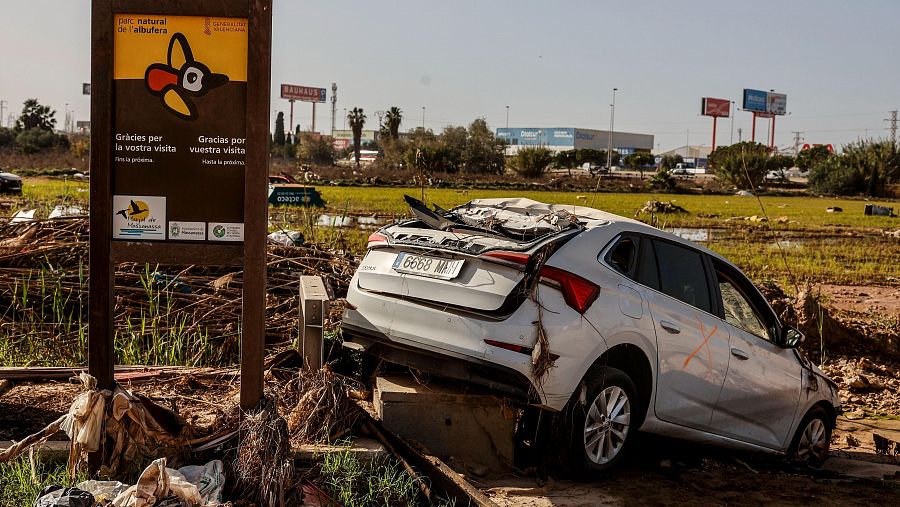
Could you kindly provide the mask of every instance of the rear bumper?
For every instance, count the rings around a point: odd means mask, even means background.
[[[542,403],[530,380],[519,371],[491,362],[445,350],[433,350],[426,348],[421,344],[410,345],[394,340],[377,330],[360,327],[344,322],[341,327],[343,341],[358,345],[366,352],[389,362],[399,364],[440,376],[484,386],[502,395],[521,403]]]

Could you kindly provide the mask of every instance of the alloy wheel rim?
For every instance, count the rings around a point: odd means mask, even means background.
[[[622,449],[630,427],[630,420],[631,412],[630,401],[624,390],[617,386],[609,386],[600,392],[591,404],[585,418],[583,443],[586,455],[593,462],[597,464],[605,464],[615,458]]]
[[[827,433],[824,422],[819,418],[815,418],[809,421],[802,434],[797,450],[797,456],[800,460],[805,462],[823,459],[828,449]]]

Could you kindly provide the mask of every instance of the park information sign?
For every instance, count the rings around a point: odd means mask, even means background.
[[[91,28],[91,160],[90,217],[89,368],[103,390],[114,386],[113,367],[116,361],[114,344],[115,266],[120,263],[232,266],[242,269],[241,362],[241,404],[244,409],[254,408],[263,392],[262,373],[265,324],[267,184],[272,8],[272,0],[93,0]]]
[[[114,99],[113,224],[112,238],[135,240],[206,241],[241,242],[244,238],[244,178],[245,174],[248,35],[248,19],[240,18],[116,13],[114,17],[113,58]]]

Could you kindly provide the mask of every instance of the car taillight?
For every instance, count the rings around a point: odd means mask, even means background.
[[[387,237],[383,234],[377,233],[372,233],[368,238],[367,243],[369,248],[375,245],[375,244],[384,243],[386,244],[388,241]]]
[[[557,268],[549,266],[542,266],[540,273],[541,277],[556,282],[559,286],[568,305],[580,313],[584,313],[598,296],[600,292],[600,287],[592,282],[570,272]]]
[[[496,347],[501,348],[512,351],[525,354],[532,354],[532,349],[525,347],[521,345],[513,344],[489,339],[485,339],[484,342],[489,345]]]
[[[480,257],[490,261],[503,263],[504,264],[513,265],[516,267],[525,267],[528,263],[530,259],[530,255],[525,253],[497,250],[495,251],[490,251],[480,255]]]

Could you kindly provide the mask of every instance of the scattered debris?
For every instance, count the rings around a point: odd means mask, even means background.
[[[269,234],[268,239],[269,243],[285,246],[299,246],[303,245],[305,240],[304,236],[301,232],[292,230],[288,230],[284,231],[277,231]]]
[[[249,501],[256,502],[265,507],[272,507],[299,504],[301,492],[299,480],[294,477],[294,468],[287,422],[278,412],[275,400],[267,396],[260,403],[256,410],[244,415],[240,423],[237,459],[233,468],[236,476],[234,490],[236,496]]]
[[[864,208],[864,215],[869,216],[886,216],[890,217],[895,216],[893,212],[893,208],[891,207],[884,206],[872,204],[866,204]]]
[[[33,220],[35,215],[36,209],[29,210],[21,210],[16,212],[10,220],[10,223],[16,224],[26,222]]]
[[[830,207],[826,208],[826,212],[831,213],[836,213],[843,212],[843,210],[841,207],[833,206],[835,207]]]
[[[36,336],[58,345],[55,355],[74,350],[87,322],[87,278],[89,221],[86,217],[67,217],[55,219],[0,224],[0,305],[9,309],[0,318],[6,337],[11,340]],[[128,263],[117,266],[115,319],[118,326],[127,327],[128,323],[147,321],[148,281],[154,295],[162,298],[167,315],[179,315],[177,319],[160,318],[154,324],[154,331],[161,334],[171,333],[210,337],[209,349],[222,355],[213,359],[226,363],[237,358],[241,303],[242,273],[231,268],[194,266],[160,266],[149,273],[143,264]],[[296,301],[301,275],[320,275],[337,299],[344,297],[356,263],[352,255],[334,252],[315,245],[287,246],[269,244],[267,263],[267,344],[289,343],[295,336],[299,323]],[[64,319],[42,319],[37,329],[28,317],[54,311],[74,316],[75,322]],[[325,331],[330,332],[336,322],[328,320]],[[26,304],[20,296],[24,291],[30,295]],[[53,287],[55,291],[44,291],[45,287]],[[63,361],[78,358],[64,357]]]
[[[662,214],[683,213],[687,213],[687,210],[682,207],[671,202],[663,202],[654,200],[650,200],[645,203],[642,208],[635,213],[635,217],[642,214]]]
[[[356,382],[335,373],[328,364],[317,371],[302,369],[295,380],[296,384],[290,388],[297,400],[288,414],[288,425],[292,444],[297,445],[309,443],[333,442],[349,434],[362,415],[358,406],[348,395],[351,388],[362,388]]]
[[[746,190],[740,190],[734,194],[737,196],[748,197],[752,197],[755,195],[751,192]]]
[[[86,216],[89,214],[81,206],[75,205],[56,205],[50,213],[47,218],[52,219],[65,217]]]

